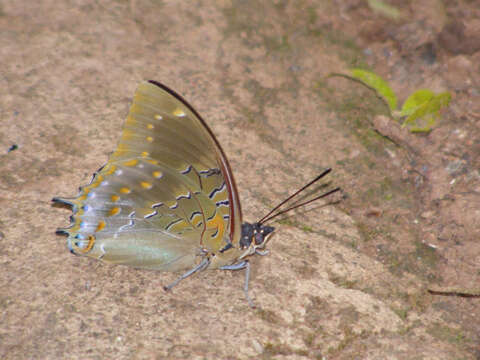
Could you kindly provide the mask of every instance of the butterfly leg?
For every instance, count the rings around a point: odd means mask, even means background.
[[[190,270],[185,273],[178,278],[170,284],[166,286],[165,285],[163,290],[168,291],[175,286],[181,281],[186,278],[195,273],[204,270],[210,263],[210,261],[206,256],[197,266]]]
[[[269,254],[269,250],[261,250],[255,249],[255,254],[262,256],[265,256]]]
[[[255,305],[248,293],[249,284],[250,270],[250,263],[246,260],[235,264],[229,265],[228,265],[220,267],[220,269],[225,270],[231,270],[233,271],[238,270],[245,269],[245,276],[244,293],[248,303],[251,308],[255,308]]]

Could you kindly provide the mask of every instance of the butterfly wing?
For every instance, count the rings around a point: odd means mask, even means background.
[[[74,253],[102,259],[109,262],[167,271],[175,271],[190,268],[205,254],[217,252],[233,242],[238,243],[241,231],[241,210],[233,177],[225,155],[214,135],[196,111],[176,93],[161,84],[152,81],[141,83],[137,89],[117,148],[103,167],[96,172],[90,184],[80,189],[79,195],[73,199],[55,198],[54,201],[66,203],[72,206],[73,213],[71,227],[58,230],[68,235],[69,248]]]

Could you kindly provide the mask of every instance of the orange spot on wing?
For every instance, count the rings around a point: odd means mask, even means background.
[[[104,176],[99,174],[98,173],[95,177],[94,182],[91,183],[91,184],[84,188],[85,195],[86,194],[90,191],[91,188],[95,188],[99,186],[102,181],[104,180]]]
[[[83,253],[88,253],[93,247],[95,243],[95,236],[91,235],[88,238],[89,242],[86,248],[79,248],[79,251]]]
[[[116,166],[114,165],[106,165],[102,171],[105,175],[109,175],[113,174],[116,170]]]
[[[100,220],[95,231],[98,232],[105,228],[106,224],[105,221],[102,220],[101,222]]]
[[[121,208],[119,207],[114,207],[112,208],[111,208],[109,212],[109,216],[113,216],[119,214],[121,210]]]
[[[122,164],[125,166],[135,166],[137,165],[139,161],[137,159],[134,159],[127,161]]]
[[[174,115],[178,117],[182,117],[186,115],[184,111],[181,109],[177,109],[173,112],[173,116]]]
[[[223,239],[224,231],[225,233],[225,219],[217,212],[215,216],[215,217],[210,220],[207,221],[207,228],[218,228],[218,232],[214,239]]]
[[[143,181],[140,183],[143,188],[146,189],[151,189],[153,185],[151,183],[144,181]]]

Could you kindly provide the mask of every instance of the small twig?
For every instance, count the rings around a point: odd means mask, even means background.
[[[428,292],[434,295],[454,296],[463,297],[480,297],[480,289],[468,289],[452,287],[430,287],[429,289],[428,287]]]

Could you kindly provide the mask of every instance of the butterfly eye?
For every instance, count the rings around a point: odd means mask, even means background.
[[[257,223],[253,225],[255,229],[253,232],[254,237],[253,238],[255,245],[259,245],[263,244],[268,236],[274,231],[274,227],[262,225],[258,223]]]

